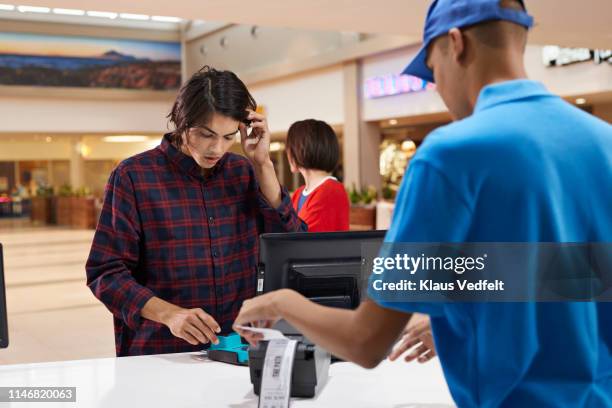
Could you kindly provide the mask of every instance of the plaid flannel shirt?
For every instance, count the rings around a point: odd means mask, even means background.
[[[282,188],[282,204],[277,208],[271,208],[261,193],[251,165],[245,157],[231,153],[225,154],[205,179],[196,161],[174,147],[165,135],[158,147],[125,160],[112,173],[106,188],[103,207],[86,266],[88,286],[113,314],[117,356],[195,351],[203,348],[174,337],[166,326],[141,317],[141,309],[153,295],[184,308],[201,308],[216,319],[224,333],[228,333],[243,301],[255,295],[259,234],[265,232],[306,231],[306,225],[296,215],[286,190]]]

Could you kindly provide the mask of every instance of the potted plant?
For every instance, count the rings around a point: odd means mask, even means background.
[[[57,223],[60,225],[71,226],[77,228],[95,228],[95,204],[94,199],[89,188],[85,187],[81,187],[77,189],[73,189],[70,185],[64,185],[58,190],[57,205]]]
[[[56,200],[56,221],[58,225],[67,226],[71,224],[71,198],[73,194],[72,187],[67,184],[63,184],[58,190]]]
[[[49,186],[39,186],[36,191],[36,195],[31,198],[31,218],[34,224],[51,224],[53,220],[52,204],[53,188]]]
[[[369,230],[375,228],[375,222],[376,208],[375,203],[377,196],[377,191],[375,187],[371,186],[358,190],[354,183],[349,193],[349,199],[351,204],[349,218],[350,230]]]
[[[95,228],[95,201],[89,188],[85,187],[82,187],[75,190],[71,202],[71,226],[76,228],[87,229]]]

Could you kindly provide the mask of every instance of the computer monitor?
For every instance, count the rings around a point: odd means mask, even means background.
[[[6,303],[6,296],[4,278],[3,251],[2,244],[0,244],[0,348],[4,348],[8,347],[9,340],[8,337],[8,321]]]
[[[260,245],[257,289],[259,294],[283,288],[293,289],[315,302],[327,306],[351,309],[355,309],[361,301],[362,275],[362,244],[367,243],[382,244],[386,231],[354,231],[352,232],[303,233],[269,233],[260,235]]]

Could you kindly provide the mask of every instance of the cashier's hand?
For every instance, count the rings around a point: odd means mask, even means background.
[[[240,123],[239,127],[241,135],[241,142],[243,150],[248,159],[255,165],[262,165],[267,164],[270,160],[270,140],[271,136],[268,126],[267,118],[262,114],[257,113],[251,110],[247,110],[249,113],[247,119],[251,120],[250,126],[251,130],[250,134],[247,134],[248,127],[244,123]]]
[[[400,341],[392,351],[388,358],[393,362],[406,351],[411,351],[403,358],[407,363],[416,359],[420,363],[424,363],[432,359],[436,354],[430,323],[429,316],[421,314],[415,313],[411,318],[407,324]]]
[[[239,328],[238,326],[248,326],[270,328],[282,317],[278,310],[278,304],[291,294],[289,289],[282,289],[261,295],[255,297],[244,301],[239,313],[233,325],[233,329],[248,341],[252,345],[256,345],[258,341],[262,338],[261,334]]]
[[[210,341],[214,344],[218,344],[218,340],[216,334],[221,331],[220,327],[213,317],[206,313],[201,308],[186,309],[177,307],[168,313],[163,322],[170,330],[174,336],[185,340],[192,345],[204,344]]]

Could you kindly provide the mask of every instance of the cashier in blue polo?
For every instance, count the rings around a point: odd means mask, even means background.
[[[412,160],[397,198],[392,224],[386,236],[386,242],[612,242],[612,126],[576,108],[546,90],[542,84],[528,79],[522,62],[528,29],[533,23],[522,2],[514,0],[434,0],[427,15],[422,49],[404,72],[434,82],[455,121],[431,133]],[[370,298],[354,311],[331,309],[313,303],[288,288],[246,301],[235,323],[241,325],[265,321],[268,325],[281,317],[333,354],[371,368],[384,359],[413,311],[430,315],[435,346],[452,396],[459,407],[612,407],[612,303],[595,302],[447,303],[387,302],[379,301],[370,284]],[[257,342],[258,335],[241,329],[250,342]]]

